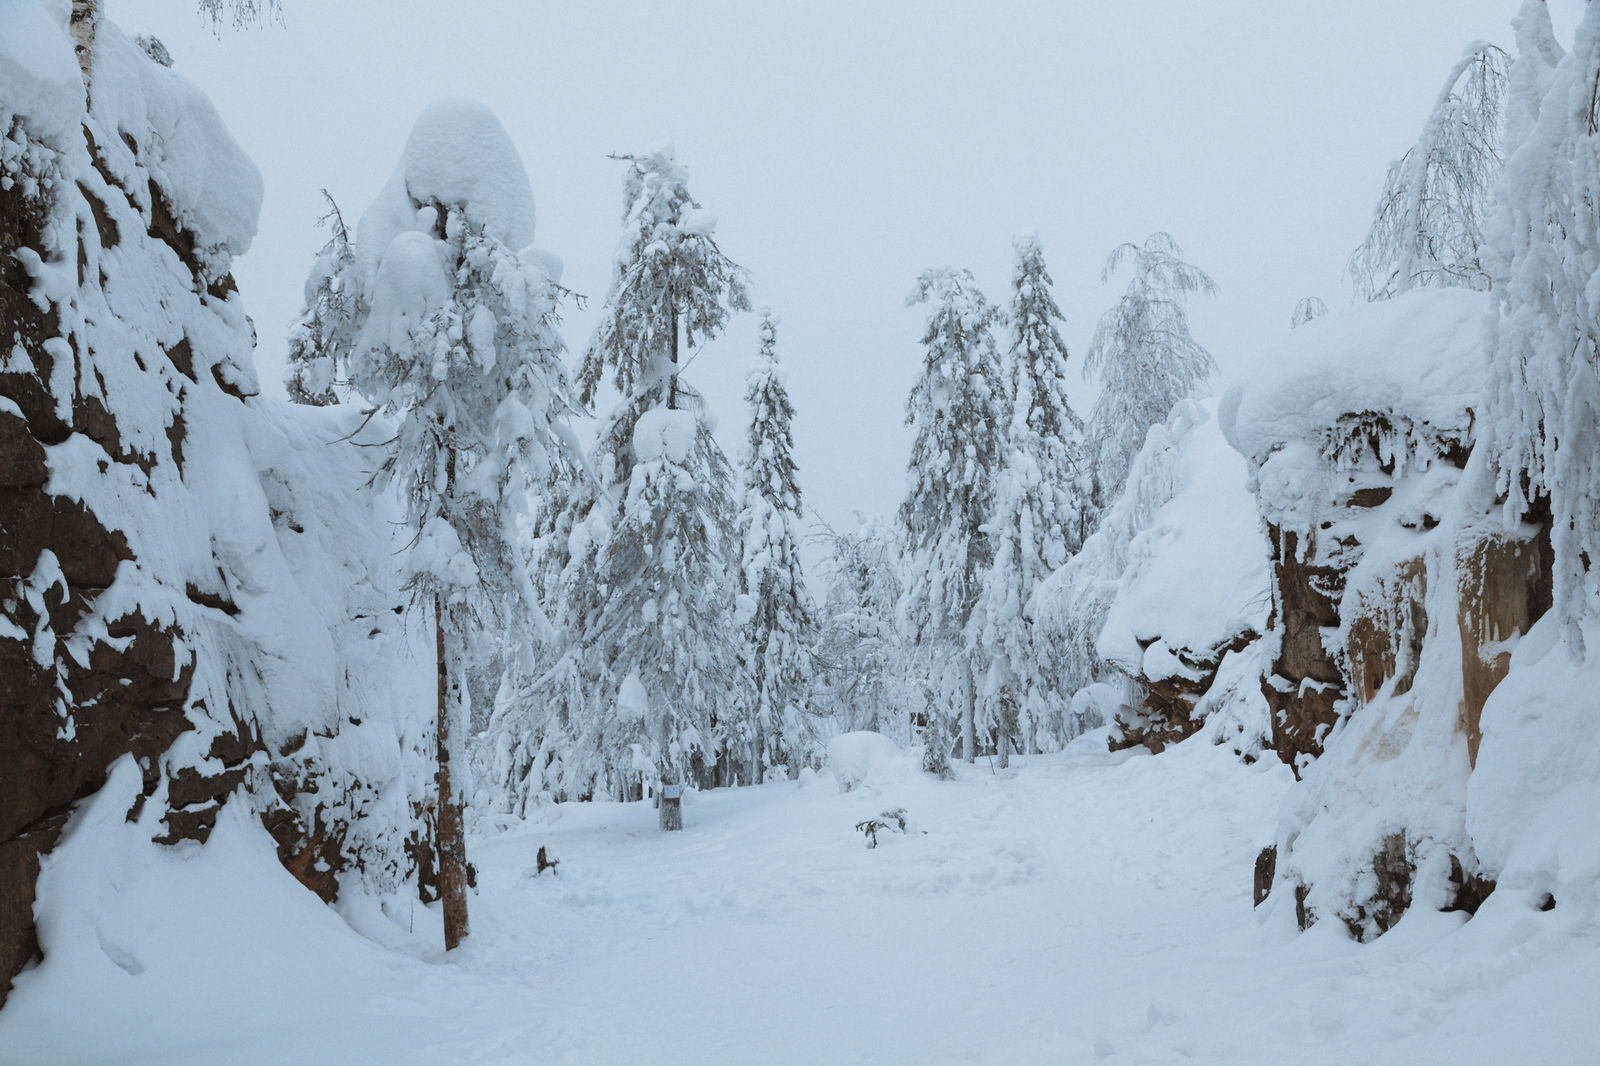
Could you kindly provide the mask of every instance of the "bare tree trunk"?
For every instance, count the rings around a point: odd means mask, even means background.
[[[469,932],[466,892],[466,868],[462,803],[451,783],[450,744],[452,717],[458,701],[459,679],[452,679],[447,652],[444,622],[445,612],[443,597],[436,594],[436,646],[438,679],[437,762],[438,813],[436,822],[439,859],[439,888],[443,909],[446,951],[456,948]]]
[[[755,724],[754,748],[752,761],[751,784],[756,785],[763,783],[764,739],[764,729],[758,715]]]
[[[659,737],[662,769],[659,810],[660,830],[665,831],[682,830],[681,803],[682,786],[678,779],[678,773],[672,766],[668,751],[669,736],[667,715],[663,710]]]
[[[963,757],[965,762],[974,763],[976,756],[975,713],[975,697],[974,682],[970,661],[963,661],[962,719]]]
[[[679,357],[678,326],[678,312],[675,306],[671,309],[671,336],[670,353],[671,367],[667,408],[676,410],[676,381]]]
[[[1003,729],[999,732],[997,743],[998,768],[1005,769],[1009,767],[1010,739]]]

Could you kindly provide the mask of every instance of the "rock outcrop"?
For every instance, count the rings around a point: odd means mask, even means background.
[[[1301,781],[1286,801],[1267,897],[1257,868],[1257,900],[1291,894],[1301,928],[1323,917],[1339,917],[1359,940],[1382,935],[1423,897],[1443,909],[1474,911],[1494,883],[1482,874],[1466,824],[1468,782],[1478,757],[1480,714],[1494,688],[1509,670],[1511,650],[1550,604],[1548,531],[1529,524],[1508,530],[1492,513],[1472,458],[1473,426],[1481,388],[1483,303],[1478,293],[1423,291],[1306,325],[1272,359],[1275,370],[1228,394],[1230,437],[1251,464],[1258,507],[1273,544],[1272,610],[1266,639],[1271,655],[1260,684],[1272,711],[1273,745]]]
[[[258,399],[252,364],[253,331],[228,270],[253,236],[261,180],[202,95],[102,20],[81,34],[85,60],[80,68],[62,9],[22,3],[11,37],[29,51],[0,60],[0,480],[0,1001],[21,966],[41,951],[33,924],[38,867],[80,800],[100,789],[111,763],[131,753],[145,780],[129,820],[154,803],[161,811],[155,844],[206,840],[224,803],[247,803],[275,839],[283,865],[328,901],[351,875],[376,891],[416,882],[417,853],[431,847],[426,762],[430,659],[405,629],[387,511],[356,502],[368,460],[346,438],[360,421],[348,412],[296,410]],[[92,106],[86,106],[84,72],[93,70]]]

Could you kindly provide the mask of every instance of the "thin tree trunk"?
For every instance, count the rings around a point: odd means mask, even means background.
[[[459,680],[452,680],[446,648],[443,597],[436,594],[436,645],[438,680],[437,767],[438,806],[436,824],[439,859],[439,889],[443,907],[445,942],[447,951],[456,948],[469,932],[466,892],[466,868],[462,804],[452,786],[450,760],[450,733]]]
[[[763,783],[764,737],[764,731],[761,721],[758,715],[755,724],[754,750],[753,752],[751,772],[751,784],[756,785]]]
[[[675,306],[671,310],[671,330],[670,359],[672,366],[670,373],[668,401],[667,409],[676,409],[676,381],[679,356],[678,327],[678,312]]]
[[[100,0],[73,0],[70,21],[70,32],[73,39],[76,56],[84,79],[86,94],[91,90],[93,51],[101,15]]]
[[[682,830],[681,803],[682,788],[677,771],[673,768],[668,751],[669,731],[667,715],[663,710],[659,737],[662,767],[660,798],[660,830],[665,831]]]
[[[970,662],[963,661],[962,720],[963,756],[965,762],[974,763],[976,756],[975,709],[975,698],[974,681]]]

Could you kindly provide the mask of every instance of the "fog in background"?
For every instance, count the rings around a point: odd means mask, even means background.
[[[796,409],[796,449],[807,504],[836,526],[849,526],[851,509],[890,515],[900,502],[909,447],[903,404],[918,367],[924,309],[903,306],[919,271],[936,264],[970,268],[992,301],[1006,300],[1014,232],[1039,230],[1077,369],[1098,315],[1117,298],[1124,278],[1102,286],[1099,269],[1113,245],[1167,229],[1222,290],[1192,305],[1192,330],[1227,372],[1287,330],[1294,303],[1311,294],[1334,306],[1351,300],[1342,265],[1364,235],[1388,165],[1412,143],[1449,67],[1469,42],[1484,38],[1511,50],[1516,0],[1353,0],[1331,5],[1276,0],[1012,3],[597,3],[283,0],[282,25],[214,34],[188,0],[106,0],[106,13],[125,30],[159,35],[182,72],[207,92],[266,178],[260,235],[234,272],[261,339],[256,359],[265,392],[280,396],[286,329],[301,305],[303,279],[326,235],[315,227],[326,187],[352,227],[392,171],[417,112],[440,95],[475,96],[496,110],[523,156],[539,207],[538,243],[565,259],[564,284],[589,298],[587,312],[568,307],[565,332],[575,366],[604,296],[620,222],[622,165],[606,158],[673,140],[699,202],[719,215],[718,244],[751,272],[753,296],[783,317],[777,342]],[[687,379],[706,394],[730,456],[744,433],[743,372],[756,347],[754,315],[744,315],[688,369]],[[1550,0],[1559,38],[1567,44],[1583,0]],[[1075,401],[1086,416],[1094,387],[1077,381]]]

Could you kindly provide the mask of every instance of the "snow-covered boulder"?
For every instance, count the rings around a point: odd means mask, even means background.
[[[1111,735],[1113,748],[1143,744],[1157,751],[1198,731],[1208,709],[1200,706],[1226,656],[1244,651],[1266,627],[1267,554],[1244,463],[1219,432],[1216,399],[1180,401],[1163,424],[1154,425],[1133,464],[1125,490],[1075,557],[1049,578],[1032,600],[1031,610],[1042,630],[1068,651],[1066,669],[1080,677],[1096,676],[1098,664],[1107,664],[1137,686],[1139,706],[1121,709]],[[1073,704],[1087,711],[1109,702],[1101,699]],[[1243,744],[1253,749],[1264,722]],[[1249,703],[1259,702],[1248,691],[1239,695]],[[1241,710],[1241,721],[1254,712]]]
[[[841,792],[850,791],[868,780],[900,769],[906,758],[897,744],[880,733],[864,731],[836,735],[829,741],[827,751],[827,767],[832,772]]]

